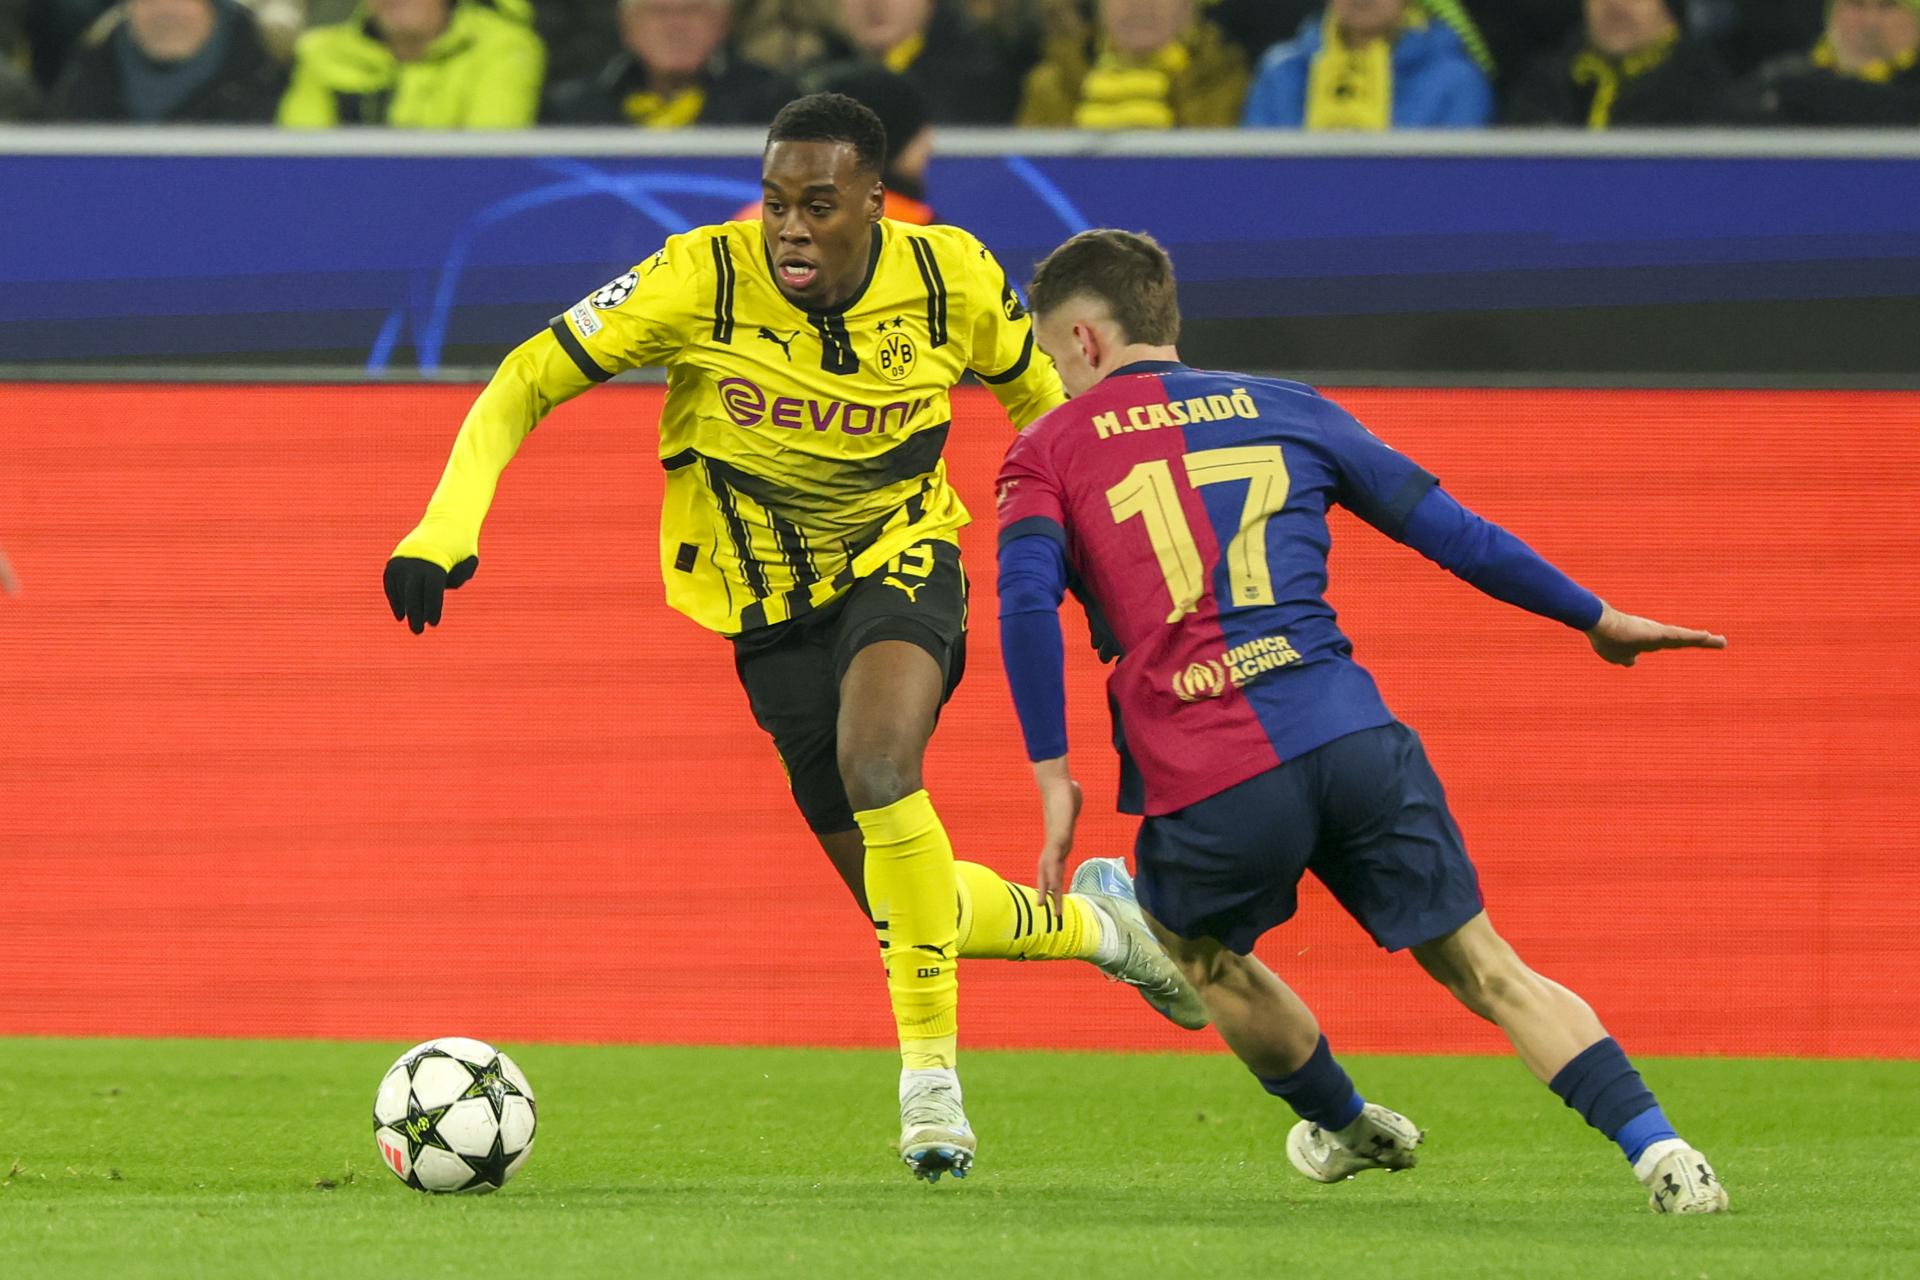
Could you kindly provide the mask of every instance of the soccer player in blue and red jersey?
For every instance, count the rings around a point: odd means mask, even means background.
[[[1068,767],[1058,607],[1070,583],[1105,620],[1122,655],[1108,685],[1143,822],[1136,843],[1138,896],[1157,935],[1197,989],[1228,1047],[1302,1118],[1288,1134],[1289,1160],[1308,1178],[1331,1183],[1365,1170],[1411,1168],[1423,1133],[1404,1117],[1361,1098],[1300,998],[1250,954],[1257,937],[1294,915],[1299,877],[1310,869],[1385,950],[1407,950],[1472,1011],[1500,1026],[1532,1073],[1621,1148],[1660,1213],[1719,1212],[1728,1198],[1705,1158],[1677,1135],[1632,1064],[1580,996],[1529,969],[1488,922],[1473,867],[1418,737],[1391,714],[1326,605],[1329,507],[1337,503],[1490,595],[1584,632],[1599,657],[1622,666],[1655,649],[1725,647],[1723,638],[1620,613],[1575,583],[1512,535],[1459,506],[1431,475],[1304,384],[1189,369],[1176,355],[1179,322],[1171,263],[1151,238],[1108,229],[1075,236],[1041,263],[1030,290],[1039,345],[1053,357],[1072,400],[1041,417],[1010,449],[1000,477],[1000,602],[1004,660],[1041,795],[1047,833],[1038,876],[1042,893],[1059,893],[1081,796]],[[1074,887],[1108,874],[1106,860],[1082,866]]]

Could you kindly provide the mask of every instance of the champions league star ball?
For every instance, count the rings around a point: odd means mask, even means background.
[[[379,1087],[373,1107],[374,1136],[383,1162],[412,1189],[433,1193],[490,1192],[504,1185],[525,1162],[532,1149],[536,1124],[535,1096],[525,1075],[508,1056],[477,1040],[453,1036],[426,1042],[407,1051],[387,1072]]]

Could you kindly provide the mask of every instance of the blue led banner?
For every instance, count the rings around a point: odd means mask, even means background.
[[[1759,307],[1791,326],[1799,304],[1867,303],[1903,307],[1920,297],[1920,159],[1848,156],[1579,155],[1558,154],[960,155],[937,159],[928,185],[939,215],[976,231],[1021,282],[1037,257],[1072,232],[1098,224],[1149,230],[1173,251],[1194,332],[1285,335],[1309,320],[1386,334],[1412,318],[1546,316],[1620,308]],[[375,373],[485,362],[679,229],[728,218],[758,197],[756,155],[723,155],[0,154],[0,365],[236,359],[350,366]]]

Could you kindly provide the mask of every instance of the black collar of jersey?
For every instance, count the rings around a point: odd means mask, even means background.
[[[869,260],[865,275],[856,289],[848,298],[836,307],[819,310],[796,308],[809,316],[831,317],[843,315],[861,300],[871,284],[876,274],[883,241],[882,230],[878,222],[872,225],[870,237]],[[762,239],[763,257],[770,279],[774,281],[777,293],[778,271],[763,235]],[[781,292],[780,297],[792,306],[792,302]]]
[[[1113,370],[1106,376],[1113,377],[1141,374],[1155,375],[1179,372],[1189,368],[1181,361],[1138,360]]]

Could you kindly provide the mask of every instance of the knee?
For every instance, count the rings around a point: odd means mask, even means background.
[[[917,754],[883,744],[872,745],[853,743],[842,746],[838,758],[838,767],[852,808],[857,812],[885,808],[921,789],[920,767]]]

